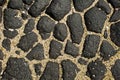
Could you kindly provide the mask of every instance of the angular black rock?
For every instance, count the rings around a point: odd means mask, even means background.
[[[73,0],[74,6],[77,11],[81,11],[81,12],[85,9],[89,7],[91,4],[92,6],[92,3],[96,0]]]
[[[63,46],[62,43],[59,42],[55,40],[52,40],[50,44],[49,55],[50,58],[55,59],[61,55],[61,51]]]
[[[100,48],[100,55],[103,59],[104,60],[110,60],[108,59],[116,54],[116,51],[111,44],[107,41],[103,40],[103,41]]]
[[[0,22],[1,24],[3,14],[2,13],[2,7],[0,7]]]
[[[110,2],[114,8],[119,8],[120,6],[120,0],[108,0],[108,2]]]
[[[116,23],[111,25],[110,30],[110,37],[111,39],[116,45],[120,47],[120,22],[118,22]]]
[[[3,30],[3,33],[5,37],[12,39],[18,35],[18,31],[16,30],[11,31],[9,30]]]
[[[38,41],[37,36],[34,32],[30,32],[32,33],[29,33],[21,37],[21,40],[20,38],[18,45],[17,43],[17,47],[21,49],[25,52],[26,52],[31,48],[33,47],[34,43]]]
[[[0,6],[3,6],[6,2],[6,0],[0,0]]]
[[[42,12],[44,11],[49,4],[50,0],[35,0],[35,1],[31,7],[30,8],[28,12],[31,16],[36,17],[38,17],[41,13]]]
[[[111,71],[113,76],[115,80],[119,80],[120,78],[120,59],[116,60],[114,65],[112,66]]]
[[[100,36],[94,35],[87,35],[85,39],[85,42],[83,46],[82,56],[86,58],[91,58],[95,57],[96,54],[99,46],[100,40]]]
[[[38,64],[34,64],[34,68],[36,73],[36,75],[40,75],[41,73],[41,68],[42,66],[39,62]]]
[[[1,49],[0,50],[0,60],[3,60],[4,55]]]
[[[83,35],[84,31],[84,29],[82,23],[82,19],[80,15],[81,14],[76,13],[72,13],[74,14],[69,15],[67,19],[67,24],[70,30],[72,41],[74,43],[75,43],[79,44]]]
[[[8,4],[8,8],[17,9],[22,9],[23,7],[23,1],[21,0],[9,0]]]
[[[106,19],[107,17],[105,12],[101,10],[99,10],[99,8],[94,7],[90,9],[85,13],[84,17],[85,19],[85,25],[86,23],[87,30],[92,31],[97,33],[101,33],[102,30]]]
[[[103,61],[96,60],[91,62],[90,62],[87,67],[87,70],[86,75],[90,77],[91,79],[92,80],[103,80],[104,77],[107,70],[105,66],[102,62]]]
[[[87,61],[85,59],[81,58],[79,58],[78,60],[78,64],[79,63],[82,65],[86,65],[87,63]]]
[[[55,23],[53,20],[46,16],[42,16],[38,22],[37,25],[37,29],[39,32],[42,38],[45,39],[49,38],[50,34],[54,29]]]
[[[71,61],[67,59],[68,60],[64,60],[61,62],[63,74],[62,75],[63,80],[75,80],[75,78],[78,72],[80,71],[76,65],[77,64],[75,64]]]
[[[11,47],[11,41],[8,39],[4,39],[2,42],[2,46],[8,51],[10,51]]]
[[[52,17],[54,19],[58,21],[62,19],[62,17],[63,19],[65,15],[70,11],[71,7],[71,0],[52,0],[51,5],[50,3],[50,7],[49,5],[46,11],[46,13]]]
[[[10,57],[8,60],[6,69],[4,71],[2,75],[2,79],[0,80],[32,80],[31,71],[30,71],[28,63],[22,58],[18,58]]]
[[[33,19],[29,19],[25,26],[24,31],[24,33],[28,33],[32,32],[33,28],[34,30],[35,21]]]
[[[58,23],[57,25],[56,23],[54,30],[54,34],[53,32],[54,37],[61,41],[64,41],[66,38],[68,34],[67,32],[67,28],[65,24],[63,23]]]
[[[59,80],[59,64],[58,63],[49,61],[46,65],[45,70],[43,72],[42,77],[41,75],[40,80]]]
[[[44,49],[42,44],[38,43],[35,47],[33,47],[31,51],[28,53],[26,57],[30,60],[35,60],[33,59],[37,60],[41,60],[44,59]]]
[[[65,51],[65,53],[70,55],[74,57],[77,57],[79,54],[79,48],[74,45],[73,43],[68,40],[66,44]]]
[[[22,0],[25,4],[29,5],[33,3],[34,0]]]
[[[17,16],[18,12],[16,10],[10,9],[5,9],[4,12],[4,27],[8,29],[9,28],[13,29],[17,29],[21,27],[22,26],[22,22],[18,17],[14,17]]]

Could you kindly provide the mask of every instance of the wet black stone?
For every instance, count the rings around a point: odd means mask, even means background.
[[[26,18],[27,20],[29,16],[25,13],[22,13],[21,15],[22,19],[26,20]]]
[[[77,11],[82,11],[87,8],[91,5],[92,5],[92,3],[96,0],[73,0],[74,6]]]
[[[49,4],[50,0],[35,0],[35,1],[31,7],[30,8],[28,12],[31,16],[36,17],[38,17],[41,13],[42,12],[44,11]]]
[[[109,21],[112,22],[114,22],[120,20],[120,9],[116,10],[114,10],[113,14],[111,15],[113,16],[111,16]]]
[[[120,47],[120,22],[118,22],[116,23],[111,25],[110,30],[110,37],[111,39],[116,45]]]
[[[41,73],[41,68],[42,66],[39,62],[38,64],[34,64],[34,68],[36,73],[36,75],[40,75]]]
[[[31,51],[28,53],[26,57],[30,60],[35,60],[33,59],[38,60],[43,60],[44,58],[44,49],[42,44],[38,43],[35,47],[33,47]]]
[[[68,40],[66,44],[65,51],[65,53],[70,55],[74,57],[77,57],[79,54],[79,48],[74,45],[76,44],[74,44]]]
[[[1,49],[0,50],[0,60],[3,60],[4,55]]]
[[[92,31],[97,33],[101,33],[102,30],[106,19],[107,18],[106,13],[103,12],[105,11],[99,10],[99,8],[94,7],[90,9],[85,13],[84,19],[85,17],[85,22],[87,29],[87,30]]]
[[[70,30],[72,41],[74,43],[75,43],[79,44],[83,35],[84,31],[84,29],[82,23],[82,19],[80,15],[81,14],[76,13],[72,13],[74,14],[69,15],[67,19],[67,24]]]
[[[0,6],[3,6],[6,2],[6,0],[0,0]]]
[[[71,0],[52,0],[51,5],[50,3],[50,7],[49,5],[46,11],[46,13],[52,17],[54,19],[58,21],[62,19],[62,17],[63,19],[65,15],[70,11],[71,7]]]
[[[63,74],[62,75],[63,80],[75,80],[76,74],[80,71],[76,65],[77,64],[75,64],[71,61],[67,59],[68,60],[64,60],[61,62]]]
[[[86,58],[91,58],[95,57],[99,46],[100,40],[100,36],[94,35],[87,35],[85,39],[85,42],[83,46],[82,56]]]
[[[25,4],[29,5],[33,3],[34,0],[22,0]]]
[[[96,6],[99,8],[100,8],[104,11],[105,11],[106,14],[109,14],[111,11],[111,9],[108,3],[103,0],[99,0]]]
[[[108,0],[108,2],[110,2],[114,8],[120,8],[120,0]]]
[[[105,60],[109,60],[110,58],[111,57],[115,55],[116,53],[116,51],[111,44],[107,41],[103,40],[103,41],[100,48],[100,54],[104,61]]]
[[[4,27],[8,29],[9,28],[13,29],[17,29],[21,27],[22,26],[22,22],[18,17],[14,17],[17,16],[18,12],[16,10],[10,9],[5,9],[4,12]]]
[[[34,43],[38,41],[37,36],[34,32],[30,32],[32,33],[29,33],[21,37],[21,40],[20,38],[18,45],[17,43],[17,47],[21,49],[25,52],[26,52],[31,48],[33,47]]]
[[[23,8],[23,4],[22,0],[9,0],[8,4],[8,8],[17,9],[22,9]]]
[[[59,64],[58,63],[49,61],[46,65],[46,67],[44,71],[43,72],[42,77],[41,75],[40,80],[59,80]]]
[[[6,68],[2,75],[2,80],[32,80],[31,71],[30,71],[28,63],[22,58],[16,58],[10,57],[8,60]]]
[[[1,24],[3,14],[2,13],[2,7],[0,7],[0,22]]]
[[[95,60],[97,61],[93,61],[88,64],[87,69],[87,73],[86,71],[87,77],[88,75],[91,79],[92,80],[103,80],[104,77],[107,70],[105,66],[102,62],[103,61]]]
[[[4,36],[11,39],[15,38],[18,34],[18,31],[16,30],[11,31],[9,30],[3,30],[3,32]]]
[[[8,39],[4,39],[2,42],[2,44],[3,48],[4,48],[8,51],[10,51],[11,47],[11,41]]]
[[[33,28],[34,30],[35,21],[33,19],[29,19],[25,26],[24,31],[24,33],[28,33],[32,32]]]
[[[87,61],[85,59],[81,58],[79,58],[78,60],[78,64],[79,63],[82,65],[86,65],[87,63]]]
[[[61,41],[64,41],[66,38],[68,34],[67,32],[67,28],[65,24],[63,23],[59,23],[55,25],[54,32],[53,34],[55,38]]]
[[[49,55],[50,58],[55,59],[61,55],[61,51],[63,46],[62,43],[59,42],[55,40],[52,40],[50,44]]]
[[[119,80],[120,78],[120,59],[118,59],[114,62],[116,63],[112,66],[111,71],[113,76],[115,80]]]
[[[108,37],[108,33],[106,29],[104,32],[104,36],[103,34],[104,38],[106,38]]]
[[[38,22],[37,25],[37,29],[39,32],[42,38],[45,39],[49,38],[50,34],[54,29],[55,23],[53,20],[46,16],[42,16]]]

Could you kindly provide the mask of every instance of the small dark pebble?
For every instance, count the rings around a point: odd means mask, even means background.
[[[0,7],[0,22],[1,24],[3,14],[2,13],[2,7]]]
[[[120,0],[108,0],[108,2],[110,2],[114,8],[120,8]]]
[[[1,49],[0,50],[0,60],[3,60],[4,55]]]
[[[87,63],[87,61],[85,59],[81,58],[79,58],[78,60],[78,64],[79,63],[82,65],[86,65]]]
[[[10,51],[11,47],[11,41],[8,39],[4,39],[2,42],[2,46],[8,51]]]
[[[15,53],[19,55],[20,55],[20,51],[18,50],[16,50]]]
[[[6,2],[6,0],[0,0],[0,6],[3,6]]]
[[[0,62],[0,74],[2,71],[2,62]]]
[[[34,0],[22,0],[25,4],[29,5],[33,3]]]
[[[22,13],[21,15],[22,19],[26,20],[26,18],[27,20],[29,16],[25,13]]]
[[[108,37],[108,33],[106,29],[104,32],[104,35],[103,35],[105,39]]]
[[[36,73],[36,75],[40,75],[41,73],[41,68],[42,66],[39,62],[38,64],[34,64],[34,68]]]

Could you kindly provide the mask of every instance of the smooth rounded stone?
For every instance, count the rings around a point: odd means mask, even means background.
[[[29,51],[29,49],[31,49],[35,43],[36,42],[38,41],[37,36],[34,32],[30,32],[32,33],[29,33],[25,35],[22,36],[19,41],[17,45],[17,47],[21,49],[25,52]]]
[[[23,1],[21,0],[9,0],[8,4],[8,8],[17,9],[18,9],[18,10],[23,8]]]
[[[92,31],[97,33],[101,33],[102,30],[106,19],[107,19],[106,13],[98,8],[94,7],[90,9],[85,13],[84,17],[85,19],[85,23],[88,31]]]
[[[114,10],[113,14],[111,15],[113,16],[111,16],[109,21],[112,22],[114,22],[120,20],[120,9],[116,10]]]
[[[101,8],[106,14],[110,14],[111,10],[110,6],[109,5],[106,1],[102,0],[99,0],[97,4],[96,3],[96,7]]]
[[[45,70],[44,70],[42,75],[41,76],[39,80],[59,80],[59,76],[60,78],[59,73],[60,75],[59,68],[59,64],[58,63],[49,61],[46,65]]]
[[[61,55],[61,51],[63,46],[62,43],[59,42],[55,40],[52,40],[50,43],[49,56],[50,58],[55,59]]]
[[[34,30],[35,23],[34,19],[29,19],[25,26],[24,30],[24,34],[25,32],[26,34],[32,32],[33,28]]]
[[[0,0],[0,6],[3,6],[6,2],[6,0]]]
[[[2,21],[2,15],[3,17],[2,11],[2,7],[0,7],[0,24]]]
[[[108,37],[108,33],[106,29],[104,32],[104,36],[103,34],[104,38],[106,38]]]
[[[34,17],[38,17],[41,13],[42,12],[44,11],[49,4],[50,0],[35,0],[35,1],[28,11],[29,14]]]
[[[16,30],[12,30],[14,31],[9,30],[5,29],[7,30],[3,30],[3,32],[4,36],[11,39],[15,38],[18,34],[18,31]]]
[[[63,19],[65,15],[70,11],[71,7],[71,0],[52,0],[51,4],[49,5],[46,11],[46,13],[52,17],[54,19],[58,21],[62,19],[62,17]]]
[[[44,39],[44,40],[48,38],[49,38],[50,34],[54,29],[55,23],[55,21],[54,21],[48,17],[46,16],[42,16],[39,20],[37,24],[37,31],[38,29],[40,36],[41,34],[42,39]]]
[[[22,0],[25,4],[29,5],[33,3],[34,0]]]
[[[26,56],[29,60],[43,60],[44,58],[44,49],[42,44],[39,43],[34,47],[32,49]]]
[[[53,34],[55,38],[61,41],[64,41],[66,38],[68,34],[67,32],[67,28],[65,24],[63,23],[59,23],[55,25],[54,32]]]
[[[10,57],[8,60],[6,68],[3,73],[2,75],[2,79],[0,80],[33,80],[31,75],[31,71],[30,71],[28,63],[23,59],[25,58],[15,58],[17,57],[13,58],[15,57]]]
[[[87,70],[86,75],[90,77],[91,79],[92,80],[103,80],[104,77],[107,70],[106,67],[102,62],[103,61],[97,60],[96,60],[91,62],[90,62],[87,67]]]
[[[99,46],[100,40],[100,36],[94,35],[87,35],[85,39],[85,43],[84,43],[82,52],[82,56],[86,58],[91,58],[95,57]]]
[[[114,62],[116,63],[112,66],[111,71],[113,76],[115,80],[119,80],[120,78],[120,59],[118,59]]]
[[[41,73],[41,68],[42,66],[39,62],[38,64],[34,64],[34,67],[36,75],[40,75]]]
[[[78,63],[80,63],[82,65],[87,65],[87,61],[85,59],[81,58],[78,59]]]
[[[81,41],[84,31],[83,24],[82,23],[82,19],[81,15],[77,13],[74,13],[70,15],[67,17],[67,24],[70,30],[71,35],[70,33],[72,41],[74,43],[75,43],[79,44]]]
[[[13,29],[17,29],[21,27],[22,26],[22,22],[20,18],[16,17],[18,13],[16,10],[8,8],[9,9],[5,9],[4,12],[4,27],[8,29],[10,28]]]
[[[66,59],[68,60],[63,60],[61,63],[63,74],[62,72],[62,76],[63,80],[75,80],[75,78],[77,74],[80,70],[81,69],[78,69],[77,65],[70,60]]]
[[[19,55],[20,55],[20,51],[18,50],[16,50],[15,53]]]
[[[91,6],[92,4],[95,0],[73,0],[73,3],[76,11],[80,11],[81,12],[85,9]]]
[[[22,12],[21,16],[23,20],[27,20],[29,16],[27,15],[29,14],[23,13]]]
[[[116,54],[116,51],[111,44],[107,41],[103,40],[103,41],[100,48],[100,56],[104,59],[102,60],[106,60],[105,61],[110,59],[110,58]]]
[[[0,50],[0,60],[3,60],[4,55],[1,49]]]
[[[120,22],[119,22],[112,24],[110,28],[110,37],[113,42],[118,46],[120,47]]]
[[[11,41],[8,39],[4,39],[2,42],[2,47],[6,49],[8,51],[12,50],[11,49]]]
[[[68,40],[65,47],[65,51],[63,51],[67,54],[71,55],[73,57],[77,57],[79,54],[79,49],[76,45],[75,47],[75,44],[74,44]]]
[[[114,8],[120,8],[120,0],[108,0],[108,2],[110,2]]]

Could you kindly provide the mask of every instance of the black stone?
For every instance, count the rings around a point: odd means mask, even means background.
[[[101,33],[102,30],[106,19],[107,17],[105,12],[101,10],[99,10],[99,8],[94,7],[90,9],[85,13],[84,19],[85,17],[85,22],[87,29],[87,30],[92,31],[97,33]]]
[[[16,30],[11,31],[9,30],[3,30],[3,32],[4,36],[11,39],[15,38],[18,34],[18,31]]]
[[[70,11],[71,7],[71,0],[52,0],[51,5],[50,3],[50,7],[49,5],[46,11],[46,13],[52,17],[54,19],[58,21],[62,19],[62,17],[63,19],[65,15]]]
[[[16,50],[15,53],[19,55],[20,55],[20,51],[18,50]]]
[[[81,11],[81,12],[85,9],[89,7],[91,4],[92,6],[92,3],[96,0],[73,0],[74,6],[77,11]]]
[[[64,60],[61,62],[63,74],[62,75],[63,80],[75,80],[75,78],[78,72],[80,71],[76,65],[77,64],[75,64],[71,61],[67,59],[68,60]]]
[[[44,49],[42,44],[38,43],[35,47],[33,47],[31,51],[28,53],[26,57],[30,60],[35,60],[33,59],[38,60],[43,60],[44,58]]]
[[[2,75],[2,79],[0,80],[32,80],[31,71],[30,71],[28,63],[22,58],[16,58],[10,57],[8,60],[6,68],[3,73]]]
[[[2,71],[2,62],[0,62],[0,74]]]
[[[0,6],[3,6],[6,2],[6,0],[0,0]]]
[[[11,47],[11,41],[8,39],[4,39],[2,42],[2,46],[8,51],[10,51]]]
[[[9,0],[8,4],[8,8],[17,9],[22,9],[23,8],[23,4],[22,0]]]
[[[103,61],[96,60],[91,62],[90,62],[87,67],[87,73],[86,71],[87,77],[88,75],[91,79],[92,80],[103,80],[104,77],[107,70],[105,66],[102,62]]]
[[[33,28],[34,30],[35,21],[33,19],[29,19],[25,26],[24,31],[24,33],[28,33],[32,32]]]
[[[41,68],[42,66],[39,62],[38,64],[34,64],[34,68],[36,73],[36,75],[40,75],[41,73]]]
[[[66,38],[68,34],[67,32],[67,28],[65,24],[63,23],[59,23],[55,25],[54,32],[53,34],[55,38],[61,41],[64,41]]]
[[[26,52],[33,47],[34,43],[38,41],[37,36],[34,32],[30,32],[32,33],[29,33],[21,37],[21,40],[20,38],[18,45],[17,43],[17,47],[21,49],[25,52]]]
[[[116,63],[112,66],[111,71],[113,76],[115,80],[119,80],[120,78],[120,59],[118,59],[114,62]]]
[[[104,36],[103,34],[104,38],[106,38],[108,37],[108,33],[106,29],[104,32]]]
[[[84,29],[82,23],[82,19],[80,15],[81,14],[76,13],[72,13],[74,14],[69,15],[67,19],[67,24],[70,30],[72,41],[73,42],[79,44],[83,35],[84,31]]]
[[[68,40],[65,47],[65,53],[70,55],[74,57],[77,57],[79,54],[79,48],[74,45],[73,43]]]
[[[43,72],[42,77],[41,75],[40,80],[59,80],[59,64],[58,63],[49,61],[46,65],[45,70]]]
[[[1,24],[3,14],[2,13],[2,7],[0,7],[0,22]]]
[[[120,47],[120,22],[119,22],[112,24],[110,28],[110,37],[113,42],[118,46]]]
[[[85,59],[81,58],[79,58],[78,60],[78,64],[79,63],[82,65],[86,65],[87,63],[87,61]]]
[[[42,12],[44,11],[49,4],[50,0],[35,0],[35,1],[28,11],[29,14],[34,17],[38,17],[41,13]]]
[[[37,29],[39,32],[42,38],[45,39],[49,38],[50,34],[54,29],[55,23],[53,20],[46,16],[42,16],[38,22],[37,25]]]
[[[4,55],[1,49],[0,50],[0,60],[3,60]]]
[[[52,40],[50,44],[49,55],[50,58],[55,59],[61,55],[61,52],[63,45],[59,42],[55,40]]]
[[[110,2],[114,8],[120,8],[120,0],[108,0],[108,2]]]
[[[26,18],[27,20],[29,16],[27,15],[29,14],[24,13],[21,14],[22,19],[26,20]]]
[[[25,4],[29,5],[33,3],[34,0],[22,0]]]
[[[95,57],[99,46],[100,40],[100,36],[94,35],[87,35],[85,39],[85,42],[83,46],[82,56],[86,58],[91,58]]]

